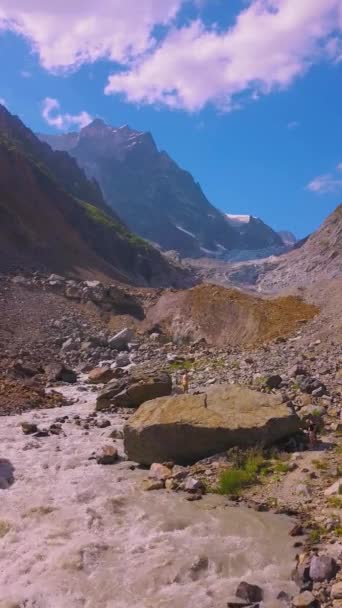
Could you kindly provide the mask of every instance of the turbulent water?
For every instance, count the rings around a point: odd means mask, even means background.
[[[22,420],[36,421],[43,428],[60,415],[87,415],[93,408],[93,398],[82,391],[78,403],[68,408],[35,412],[21,416],[0,418],[0,457],[8,459],[14,466],[15,481],[9,489],[0,491],[0,599],[24,602],[26,608],[224,608],[241,580],[259,584],[266,590],[265,605],[274,606],[276,596],[280,590],[295,591],[289,581],[294,555],[288,533],[291,523],[287,518],[224,505],[223,499],[211,495],[196,503],[189,503],[180,494],[163,492],[143,492],[139,487],[147,472],[129,469],[130,463],[123,461],[111,466],[101,466],[89,458],[93,451],[112,441],[108,437],[113,427],[121,428],[123,422],[117,415],[110,416],[112,427],[104,429],[90,429],[89,434],[73,423],[65,425],[65,435],[34,439],[23,435],[20,426]]]

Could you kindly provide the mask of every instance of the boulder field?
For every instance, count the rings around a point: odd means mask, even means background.
[[[129,459],[147,465],[156,462],[172,461],[181,464],[188,464],[235,446],[243,448],[258,445],[270,445],[300,430],[300,420],[294,411],[277,396],[254,391],[238,385],[222,384],[201,394],[185,394],[158,398],[143,404],[134,414],[126,425],[124,431],[124,446]]]

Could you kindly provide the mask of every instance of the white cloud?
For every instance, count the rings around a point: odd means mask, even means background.
[[[315,177],[307,186],[307,190],[308,190],[314,193],[323,194],[327,194],[337,192],[342,190],[342,179],[339,178],[330,173]]]
[[[48,124],[55,127],[60,130],[65,130],[72,126],[76,126],[82,128],[89,124],[93,119],[87,112],[83,111],[75,115],[60,112],[60,104],[57,99],[46,97],[43,102],[42,113],[43,117]]]
[[[0,97],[0,105],[6,106],[6,101],[5,99]]]
[[[297,121],[293,121],[289,122],[287,126],[289,130],[297,129],[300,125],[301,124]]]
[[[273,90],[286,88],[298,77],[302,75],[315,63],[325,58],[336,60],[332,44],[328,54],[326,46],[333,35],[336,39],[337,31],[341,31],[342,19],[341,0],[252,0],[248,7],[241,11],[234,26],[223,32],[214,28],[208,29],[199,19],[181,28],[171,30],[157,48],[146,54],[123,72],[111,75],[106,88],[106,94],[123,94],[128,101],[136,103],[154,103],[192,111],[201,110],[209,101],[228,111],[234,106],[234,97],[249,92],[252,96],[266,94]]]
[[[107,57],[113,61],[126,62],[131,57],[145,51],[153,43],[152,32],[156,24],[167,24],[175,15],[184,0],[102,0],[98,2],[91,0],[59,0],[55,2],[39,0],[0,0],[0,29],[11,30],[27,38],[31,43],[34,50],[39,54],[41,64],[50,71],[74,68],[86,62],[93,62],[101,58]]]
[[[13,31],[27,39],[33,50],[39,54],[41,65],[51,72],[76,69],[82,64],[105,58],[120,65],[121,71],[111,74],[105,90],[106,94],[122,94],[129,102],[159,104],[196,112],[210,102],[225,111],[241,107],[241,98],[256,101],[260,96],[289,86],[314,64],[324,60],[336,63],[342,60],[342,0],[250,0],[243,2],[235,23],[224,31],[215,25],[204,24],[199,17],[201,7],[213,0],[103,0],[97,3],[92,0],[59,0],[53,3],[41,0],[0,0],[0,29]],[[175,19],[182,5],[192,2],[198,16],[180,26]],[[157,25],[164,25],[159,30],[157,39],[154,32]]]
[[[339,162],[336,168],[338,171],[342,171],[342,161],[340,164]]]

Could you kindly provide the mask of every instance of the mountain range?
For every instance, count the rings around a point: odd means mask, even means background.
[[[106,201],[133,232],[166,250],[174,250],[186,257],[202,257],[208,255],[221,255],[232,250],[251,250],[272,247],[284,248],[282,237],[256,217],[248,216],[248,222],[238,225],[209,202],[198,183],[193,178],[191,174],[179,167],[165,151],[159,151],[151,134],[134,130],[125,125],[121,127],[112,127],[100,119],[96,119],[80,131],[57,135],[38,134],[39,138],[50,145],[54,150],[67,152],[73,156],[85,171],[89,179],[96,179],[102,189]]]
[[[77,275],[110,277],[123,282],[155,286],[181,286],[188,280],[186,271],[173,263],[148,243],[132,233],[105,202],[101,190],[95,180],[89,179],[71,156],[65,152],[52,150],[48,144],[42,142],[16,117],[10,114],[4,106],[0,107],[0,270],[23,269],[40,269]]]

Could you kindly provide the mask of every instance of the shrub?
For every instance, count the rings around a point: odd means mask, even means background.
[[[268,464],[263,455],[259,450],[250,450],[245,453],[241,453],[239,450],[230,452],[234,463],[233,464],[232,468],[226,469],[220,474],[217,487],[217,492],[226,495],[231,495],[238,494],[243,488],[248,486],[257,481],[258,475],[263,473],[267,469]]]

